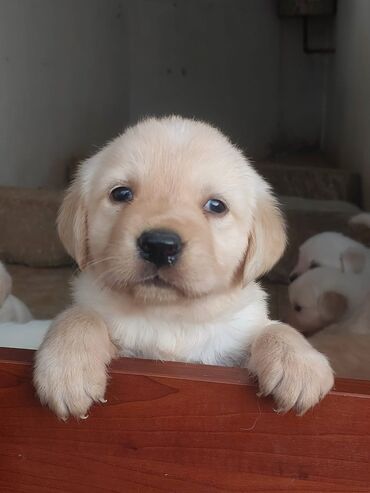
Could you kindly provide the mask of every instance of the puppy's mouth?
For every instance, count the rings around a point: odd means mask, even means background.
[[[156,291],[159,296],[175,296],[183,298],[197,298],[206,293],[200,292],[200,293],[193,289],[192,285],[182,278],[181,272],[177,272],[175,268],[164,268],[162,273],[162,269],[147,268],[151,266],[144,266],[146,268],[129,276],[125,273],[121,274],[119,268],[110,268],[104,273],[102,273],[101,280],[109,289],[118,292],[126,291],[134,295],[144,296],[156,296]]]
[[[160,277],[157,275],[154,276],[146,279],[140,282],[140,284],[147,286],[151,286],[166,289],[175,289],[175,286],[174,286],[170,283],[164,280]]]

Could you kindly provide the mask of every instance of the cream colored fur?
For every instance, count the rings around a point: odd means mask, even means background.
[[[366,212],[362,212],[350,218],[349,223],[351,225],[358,225],[363,226],[367,228],[370,228],[370,213]]]
[[[61,417],[84,417],[93,401],[103,401],[106,388],[106,368],[112,357],[127,356],[212,364],[246,366],[258,378],[262,392],[273,394],[281,411],[293,408],[302,413],[321,399],[333,386],[333,375],[326,358],[311,347],[304,338],[289,326],[269,320],[264,293],[255,280],[272,267],[282,254],[285,244],[285,228],[280,212],[267,184],[255,171],[240,151],[216,129],[204,123],[175,117],[160,119],[148,119],[129,129],[90,159],[83,163],[61,209],[58,224],[60,236],[67,250],[77,260],[82,272],[74,282],[74,306],[56,319],[37,354],[34,381],[40,399]],[[185,244],[180,258],[174,266],[157,269],[138,255],[136,241],[142,232],[153,227],[175,230]],[[131,187],[134,197],[131,203],[113,203],[109,195],[113,188],[122,185]],[[219,216],[205,212],[203,205],[212,197],[226,202],[228,213]],[[161,286],[151,281],[155,276],[161,280]]]

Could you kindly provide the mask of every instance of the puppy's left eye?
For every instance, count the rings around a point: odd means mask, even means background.
[[[204,206],[204,210],[205,210],[212,213],[219,214],[225,213],[227,210],[227,206],[221,200],[217,199],[209,199]]]
[[[123,186],[119,186],[110,191],[110,197],[113,202],[129,202],[133,200],[133,193],[131,189],[127,187]]]

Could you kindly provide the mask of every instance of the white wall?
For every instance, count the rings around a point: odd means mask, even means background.
[[[302,47],[301,19],[279,20],[276,0],[0,0],[0,184],[31,186],[63,186],[65,167],[69,161],[84,155],[116,134],[127,124],[144,115],[178,113],[212,121],[223,129],[254,158],[262,158],[277,150],[317,146],[320,141],[323,81],[322,57],[304,55]]]
[[[333,60],[328,93],[329,97],[325,133],[325,148],[342,167],[361,172],[363,180],[365,206],[370,209],[370,2],[366,0],[340,0],[338,4],[336,42],[336,53]]]
[[[264,154],[276,137],[278,108],[279,26],[275,11],[270,1],[260,0],[247,2],[236,0],[231,1],[217,0],[212,1],[192,0],[180,1],[136,0],[131,15],[131,26],[130,37],[134,54],[131,64],[130,108],[132,119],[147,114],[178,113],[212,121],[230,134],[232,138],[245,145],[254,156]]]
[[[314,148],[318,149],[321,144],[322,137],[323,105],[325,105],[327,64],[332,54],[305,54],[303,48],[303,18],[285,18],[281,21],[280,34],[280,60],[278,80],[279,86],[278,100],[279,104],[279,112],[278,119],[279,131],[277,143],[277,150],[287,151],[297,149]],[[330,19],[309,19],[309,47],[328,47],[328,40],[332,26]]]
[[[253,158],[261,158],[277,150],[318,146],[321,140],[322,94],[324,79],[324,56],[304,55],[302,43],[302,19],[279,19],[277,15],[277,2],[271,0],[133,0],[129,14],[130,36],[132,58],[130,64],[130,114],[133,119],[146,114],[180,113],[213,121],[231,135]]]
[[[65,165],[70,160],[85,154],[95,145],[99,145],[116,133],[128,120],[128,101],[127,48],[125,22],[120,1],[98,0],[0,0],[0,184],[26,186],[61,186],[64,182]]]

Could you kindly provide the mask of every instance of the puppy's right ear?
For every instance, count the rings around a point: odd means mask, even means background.
[[[2,306],[6,299],[10,294],[12,289],[12,281],[11,277],[1,262],[0,263],[0,306]]]
[[[320,314],[327,323],[333,323],[339,321],[345,313],[348,307],[348,302],[346,297],[342,294],[332,291],[327,291],[322,294],[319,298],[318,303],[318,307]]]
[[[86,265],[88,252],[87,243],[87,214],[86,209],[82,195],[79,176],[78,175],[67,191],[59,212],[57,221],[58,233],[61,240],[66,250],[77,263],[82,271]]]
[[[350,247],[345,250],[341,256],[342,272],[351,272],[357,274],[363,272],[366,262],[366,250],[359,247]]]

